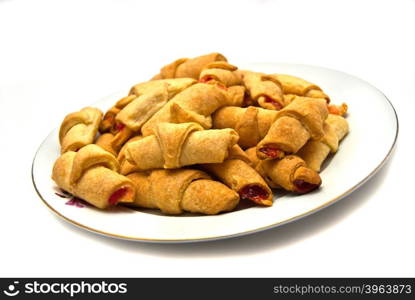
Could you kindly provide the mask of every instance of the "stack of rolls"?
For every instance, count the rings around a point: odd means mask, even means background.
[[[340,142],[350,131],[345,117],[348,107],[344,103],[338,106],[330,104],[330,98],[320,87],[301,78],[283,74],[266,74],[250,70],[240,70],[219,53],[212,53],[194,58],[181,58],[163,67],[151,80],[134,85],[126,96],[119,100],[104,114],[97,108],[87,107],[66,116],[61,125],[59,133],[61,152],[53,167],[52,178],[61,189],[101,209],[121,205],[161,210],[164,214],[179,214],[187,212],[211,215],[234,210],[240,201],[250,201],[255,205],[264,207],[271,206],[276,198],[273,189],[281,189],[301,194],[317,189],[322,183],[319,173],[326,158],[338,151]]]

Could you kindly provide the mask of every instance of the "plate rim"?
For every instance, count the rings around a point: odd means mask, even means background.
[[[281,221],[261,227],[233,234],[220,235],[212,237],[192,238],[188,239],[184,238],[166,239],[152,239],[128,236],[106,232],[99,229],[93,228],[71,219],[54,209],[43,197],[36,184],[34,176],[34,167],[37,156],[42,146],[54,132],[56,128],[51,131],[43,140],[36,151],[32,161],[31,172],[31,177],[34,189],[41,200],[55,215],[61,218],[70,224],[90,232],[115,239],[149,243],[188,243],[203,242],[219,240],[244,236],[264,231],[291,223],[318,212],[323,209],[328,207],[354,192],[372,177],[383,167],[390,157],[396,145],[397,139],[399,135],[399,119],[395,108],[389,98],[379,89],[367,81],[349,73],[326,67],[316,65],[281,62],[252,62],[245,64],[273,64],[319,68],[344,74],[358,79],[380,93],[386,100],[392,109],[396,123],[396,129],[393,141],[387,153],[381,162],[364,178],[349,189],[336,197],[328,201],[323,204],[308,211],[285,220]],[[108,95],[109,96],[116,93],[115,92]]]

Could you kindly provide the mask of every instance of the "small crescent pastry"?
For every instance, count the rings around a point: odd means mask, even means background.
[[[102,112],[98,109],[90,107],[86,107],[77,112],[72,113],[67,115],[64,119],[60,127],[59,134],[59,139],[61,147],[61,153],[64,153],[68,151],[76,151],[86,145],[93,143],[99,127],[102,117]]]
[[[60,188],[82,199],[98,208],[104,209],[121,202],[126,203],[134,201],[135,195],[135,187],[131,181],[124,176],[117,173],[119,166],[117,160],[109,153],[103,150],[97,145],[92,144],[82,148],[78,152],[70,151],[64,153],[55,162],[52,173],[52,178]]]

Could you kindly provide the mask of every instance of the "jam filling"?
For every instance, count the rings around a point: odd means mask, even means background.
[[[201,83],[210,83],[211,81],[215,81],[216,79],[214,77],[210,76],[205,76],[199,79],[200,84]],[[217,87],[223,89],[223,90],[227,90],[227,87],[221,83],[217,82],[216,83]]]
[[[296,192],[301,193],[306,193],[311,191],[317,188],[318,186],[317,184],[313,184],[305,181],[303,180],[295,180],[293,183],[296,188]]]
[[[118,132],[122,131],[125,127],[126,126],[122,123],[117,123],[114,125],[114,129],[117,133]]]
[[[262,204],[262,201],[267,199],[269,197],[269,193],[264,189],[261,187],[257,185],[248,185],[244,187],[239,191],[240,198],[245,199],[253,201],[259,204]]]
[[[122,187],[111,194],[108,201],[110,205],[116,205],[120,200],[122,198],[129,192],[129,188],[125,187]]]
[[[265,101],[266,103],[270,103],[278,110],[282,109],[282,105],[278,102],[271,98],[267,96],[263,96],[265,97]]]
[[[263,153],[270,158],[277,158],[282,157],[283,153],[282,151],[276,148],[269,146],[265,146],[259,149],[259,151]]]

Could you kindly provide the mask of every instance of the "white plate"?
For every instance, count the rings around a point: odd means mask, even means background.
[[[319,85],[331,98],[333,103],[339,104],[343,101],[349,104],[348,120],[350,125],[350,132],[343,141],[338,152],[320,174],[323,181],[321,188],[311,193],[301,196],[276,194],[273,207],[252,207],[213,216],[186,215],[182,216],[166,216],[150,210],[136,210],[120,207],[107,212],[88,206],[82,208],[65,204],[67,200],[55,195],[56,187],[50,177],[53,163],[59,155],[58,130],[54,130],[42,143],[35,156],[32,169],[33,182],[38,193],[45,204],[55,213],[67,221],[90,231],[112,237],[132,240],[154,242],[189,242],[219,239],[244,235],[272,228],[302,218],[330,205],[351,193],[369,179],[384,163],[390,154],[396,140],[398,131],[398,122],[395,110],[384,94],[366,82],[353,76],[334,70],[313,66],[272,63],[242,65],[241,69],[250,69],[267,73],[286,73],[304,78]],[[95,105],[105,111],[117,100],[128,93],[127,89],[98,101]]]

